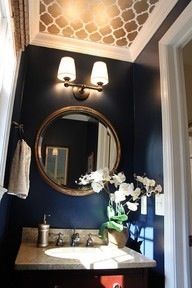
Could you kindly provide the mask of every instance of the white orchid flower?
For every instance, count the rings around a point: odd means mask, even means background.
[[[132,194],[134,190],[134,185],[135,184],[131,183],[127,185],[129,186],[128,187],[127,196],[132,195]]]
[[[148,187],[154,187],[156,183],[154,179],[149,179],[148,177],[136,176],[136,180],[140,182],[144,185]]]
[[[115,203],[120,203],[122,201],[126,200],[126,198],[123,192],[119,190],[118,190],[114,192],[114,196],[115,200],[114,198]]]
[[[121,173],[115,174],[113,175],[111,180],[110,181],[111,184],[114,184],[115,187],[117,187],[126,180],[125,174],[123,172],[119,172]]]
[[[157,193],[161,193],[162,191],[162,186],[159,184],[158,184],[155,189],[155,190]]]
[[[133,203],[128,201],[127,203],[126,201],[126,204],[129,210],[130,209],[132,211],[136,211],[138,208],[139,203]]]
[[[89,184],[89,180],[86,175],[79,178],[79,184],[81,185],[85,185]]]
[[[141,193],[141,190],[138,186],[136,189],[132,191],[131,196],[133,197],[133,201],[137,200]]]
[[[144,179],[144,177],[140,176],[136,176],[136,180],[142,183],[143,183]]]
[[[91,172],[91,177],[94,182],[99,182],[103,181],[103,171],[104,170],[101,169],[97,170],[93,172]]]
[[[143,182],[144,185],[148,187],[155,187],[155,183],[156,184],[155,180],[151,179],[147,178],[149,177],[144,177]]]
[[[132,195],[133,191],[134,191],[134,187],[133,183],[121,183],[119,186],[119,190],[126,196]]]
[[[104,188],[104,184],[101,182],[93,182],[92,181],[91,186],[94,192],[98,193]]]
[[[110,175],[109,168],[103,168],[105,169],[100,169],[87,174],[79,178],[79,185],[85,185],[90,184],[94,192],[98,193],[102,191],[102,190],[106,190],[108,194],[109,198],[109,202],[112,208],[115,215],[124,214],[124,206],[126,205],[128,210],[133,211],[137,211],[139,204],[137,201],[141,195],[145,195],[150,198],[153,194],[162,192],[162,188],[159,184],[157,185],[155,180],[149,178],[145,176],[140,176],[134,175],[137,182],[137,187],[135,187],[133,183],[125,183],[126,178],[124,173],[122,172],[115,174]],[[111,189],[111,186],[115,186]],[[115,193],[111,192],[115,190]],[[120,203],[123,202],[124,204]],[[122,207],[122,209],[119,208]]]
[[[121,183],[119,186],[119,191],[120,191],[126,196],[130,195],[128,194],[129,186],[131,184],[125,183]]]

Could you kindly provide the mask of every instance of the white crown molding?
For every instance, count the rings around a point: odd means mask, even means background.
[[[130,62],[134,62],[137,57],[151,38],[178,0],[160,0],[157,6],[151,14],[136,38],[133,44],[128,48],[120,47],[116,47],[104,44],[94,43],[90,41],[86,41],[57,35],[53,35],[46,33],[39,32],[39,0],[28,0],[29,8],[29,24],[30,44],[45,47],[75,52],[92,55],[120,60]]]
[[[153,12],[152,12],[140,31],[132,45],[130,47],[130,53],[132,61],[133,62],[135,61],[138,56],[152,37],[157,30],[165,19],[169,13],[171,11],[178,1],[179,0],[160,0]]]
[[[118,48],[102,44],[76,39],[69,38],[61,36],[55,35],[51,35],[46,33],[42,33],[40,32],[34,37],[32,41],[30,41],[30,44],[40,46],[51,48],[59,49],[69,51],[80,53],[97,56],[121,60],[131,62],[131,59],[129,54],[129,50],[126,48]]]

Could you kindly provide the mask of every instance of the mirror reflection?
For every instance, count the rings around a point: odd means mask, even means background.
[[[49,146],[46,147],[45,162],[45,171],[49,178],[57,183],[57,184],[62,185],[67,185],[67,179],[68,159],[68,151],[69,149],[65,147]]]
[[[88,107],[76,106],[70,106],[59,110],[50,115],[43,123],[37,135],[35,147],[37,164],[41,174],[48,184],[49,184],[55,189],[61,192],[72,195],[86,195],[92,193],[91,189],[84,188],[84,190],[77,185],[76,182],[81,175],[98,169],[107,167],[112,171],[116,169],[119,163],[120,155],[120,144],[116,132],[108,120],[100,113]]]

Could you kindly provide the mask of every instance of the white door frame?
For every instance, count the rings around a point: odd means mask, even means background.
[[[165,205],[164,230],[165,272],[165,288],[191,288],[190,269],[190,249],[188,243],[188,237],[190,230],[189,216],[190,212],[189,206],[191,194],[190,192],[189,159],[188,157],[189,153],[186,102],[184,82],[184,73],[182,67],[182,59],[181,52],[186,43],[192,39],[192,1],[190,3],[173,24],[168,31],[159,42],[160,71],[161,87],[162,115],[163,141],[163,158],[164,180]]]

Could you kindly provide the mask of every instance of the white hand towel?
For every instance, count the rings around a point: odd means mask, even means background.
[[[8,194],[11,194],[23,199],[24,199],[28,196],[30,181],[29,176],[30,172],[31,154],[31,149],[26,142],[22,139],[18,140],[15,152],[14,153],[13,159],[12,161],[10,175],[8,189]]]

